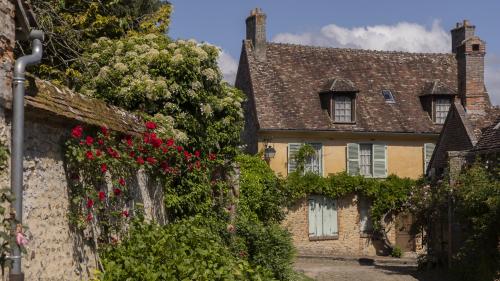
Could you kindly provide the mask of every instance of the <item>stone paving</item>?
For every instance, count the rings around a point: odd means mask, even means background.
[[[323,259],[299,258],[295,263],[295,270],[302,272],[307,276],[319,281],[418,281],[447,281],[443,277],[433,273],[419,273],[414,265],[394,264],[387,263],[379,265],[376,262],[375,265],[368,263],[362,263],[353,260],[349,261],[343,261],[327,259]]]

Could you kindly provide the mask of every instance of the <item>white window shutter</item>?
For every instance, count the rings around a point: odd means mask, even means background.
[[[347,146],[347,154],[346,152],[347,160],[347,173],[350,175],[358,175],[359,173],[359,144],[355,143],[348,143]]]
[[[289,174],[295,171],[296,169],[297,164],[295,158],[296,153],[297,153],[302,145],[301,143],[289,143],[288,146],[288,161],[287,159],[288,165],[288,174]]]
[[[330,235],[337,235],[338,233],[337,211],[337,200],[330,199],[329,202],[330,209],[331,225]]]
[[[426,174],[427,168],[431,160],[432,155],[435,148],[435,144],[433,143],[425,143],[424,146],[424,170],[423,168],[424,174]]]
[[[385,144],[373,144],[373,176],[377,178],[383,178],[387,177],[387,159],[386,155],[387,147]]]
[[[308,219],[309,235],[310,237],[314,237],[318,235],[317,231],[316,220],[316,215],[317,209],[316,202],[315,198],[310,197],[308,201]]]

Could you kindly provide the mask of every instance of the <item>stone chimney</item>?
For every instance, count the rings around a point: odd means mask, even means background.
[[[457,27],[451,30],[452,40],[452,52],[455,54],[457,62],[458,86],[458,94],[462,104],[468,113],[477,114],[484,114],[486,108],[492,106],[484,83],[484,58],[486,53],[485,48],[485,42],[474,34],[475,26],[471,25],[469,21],[465,20],[461,23],[457,23]]]
[[[266,16],[260,8],[255,8],[250,12],[250,16],[246,20],[246,39],[252,41],[255,56],[258,60],[263,61],[266,59]]]

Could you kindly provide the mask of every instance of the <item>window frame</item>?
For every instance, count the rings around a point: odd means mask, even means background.
[[[451,107],[452,100],[450,97],[442,96],[437,96],[433,98],[432,105],[432,118],[434,123],[442,125],[443,124],[446,122],[447,114],[448,114]],[[445,117],[442,123],[437,121],[437,116],[438,110],[437,112],[438,103],[437,105],[438,100],[447,100],[448,102],[448,110]]]
[[[334,123],[341,124],[352,124],[356,123],[356,92],[333,92],[330,98],[329,111],[329,112],[331,119]],[[351,112],[350,121],[340,121],[336,120],[335,115],[336,104],[335,99],[337,97],[346,97],[350,99],[351,103]]]
[[[373,164],[374,166],[373,151],[373,143],[359,143],[359,174],[364,177],[366,177],[373,178],[374,176],[374,169]],[[366,166],[367,165],[362,165],[362,156],[363,156],[361,152],[362,151],[362,147],[369,147],[370,153],[369,158],[370,164],[369,162],[370,174],[368,175],[366,175],[362,173],[362,166]]]

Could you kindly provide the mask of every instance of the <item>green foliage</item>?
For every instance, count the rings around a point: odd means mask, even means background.
[[[473,166],[461,173],[453,189],[456,207],[455,208],[458,219],[467,229],[465,242],[453,261],[453,269],[462,280],[494,280],[500,277],[500,253],[498,249],[500,234],[500,183],[496,171],[489,172],[482,162],[477,162]]]
[[[99,0],[79,1],[57,0],[31,0],[31,5],[36,16],[39,27],[45,31],[46,36],[43,61],[40,67],[36,69],[38,76],[54,80],[70,86],[86,70],[74,66],[74,62],[78,60],[87,47],[101,37],[114,38],[120,38],[131,32],[154,32],[162,34],[166,32],[170,21],[171,6],[163,1],[159,0]],[[23,53],[29,46],[24,42],[19,43],[17,53]]]
[[[295,155],[296,166],[296,170],[300,173],[304,172],[306,162],[312,157],[314,156],[316,152],[314,148],[309,144],[308,145],[307,143],[302,145]]]
[[[396,213],[406,208],[409,197],[412,191],[416,185],[415,181],[408,178],[402,178],[392,175],[383,180],[363,177],[364,176],[351,176],[344,172],[330,175],[326,178],[313,173],[307,173],[303,175],[298,172],[294,172],[289,175],[286,181],[286,189],[291,204],[303,198],[310,194],[319,194],[327,196],[331,198],[338,198],[351,193],[356,193],[365,196],[371,200],[371,217],[373,224],[376,229],[381,226],[380,222],[388,212]]]
[[[240,186],[239,211],[249,214],[255,214],[257,220],[265,223],[270,222],[279,222],[285,217],[283,205],[286,206],[286,194],[283,185],[283,181],[277,177],[266,162],[256,156],[240,155],[235,159],[240,167]]]
[[[247,261],[238,258],[232,255],[217,234],[210,228],[199,222],[201,218],[182,220],[166,226],[160,226],[153,224],[135,223],[127,238],[118,245],[111,245],[102,253],[104,272],[100,277],[102,281],[113,280],[221,280],[272,280],[268,273],[260,268],[252,268]]]
[[[400,247],[396,246],[394,246],[390,255],[393,257],[397,258],[401,258],[403,254],[402,249]]]
[[[229,156],[235,154],[243,122],[242,93],[224,82],[217,65],[218,48],[207,44],[199,44],[192,40],[186,41],[180,40],[173,42],[164,35],[152,33],[146,34],[134,34],[118,40],[103,38],[92,44],[81,60],[81,68],[86,70],[79,81],[78,88],[82,93],[96,97],[110,103],[132,111],[137,111],[161,119],[157,123],[173,132],[176,140],[186,140],[188,144],[205,150],[221,152]]]
[[[290,234],[279,225],[284,217],[284,208],[286,201],[286,194],[283,188],[282,182],[262,159],[257,156],[239,155],[236,159],[240,167],[241,174],[240,179],[240,194],[236,224],[236,236],[232,238],[240,244],[235,249],[235,254],[247,256],[250,263],[256,266],[260,266],[272,272],[275,278],[279,280],[290,280],[295,276],[291,266],[294,255],[294,249]]]
[[[5,170],[3,169],[7,168],[7,161],[9,157],[9,153],[7,148],[4,144],[0,142],[0,171]]]

